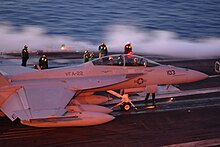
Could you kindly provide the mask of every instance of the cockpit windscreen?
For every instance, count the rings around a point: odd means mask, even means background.
[[[155,62],[151,60],[149,60],[143,57],[135,55],[131,55],[123,54],[121,55],[113,55],[107,56],[100,58],[96,59],[92,61],[94,65],[101,65],[118,66],[141,66],[150,67],[159,66],[160,64]]]

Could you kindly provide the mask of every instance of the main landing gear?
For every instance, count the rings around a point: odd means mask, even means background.
[[[134,107],[136,111],[138,109],[136,107],[129,98],[128,94],[124,94],[122,95],[114,91],[110,90],[107,91],[107,92],[119,98],[121,98],[121,101],[117,104],[112,107],[113,108],[120,106],[122,110],[123,110],[127,111],[131,109],[131,107]]]

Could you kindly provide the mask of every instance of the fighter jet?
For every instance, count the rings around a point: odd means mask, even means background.
[[[25,67],[8,65],[3,62],[0,62],[0,107],[2,111],[7,117],[13,121],[18,118],[25,125],[37,127],[55,127],[78,126],[88,126],[102,124],[110,121],[115,118],[109,114],[112,110],[98,105],[111,99],[101,95],[94,95],[95,92],[106,91],[122,99],[122,103],[120,103],[123,109],[128,110],[133,105],[128,94],[133,92],[141,92],[146,91],[150,93],[157,91],[157,87],[161,85],[167,85],[192,82],[198,81],[208,77],[206,74],[193,70],[166,65],[162,65],[151,60],[135,55],[118,54],[103,57],[79,65],[38,71]],[[116,91],[123,90],[123,94]]]

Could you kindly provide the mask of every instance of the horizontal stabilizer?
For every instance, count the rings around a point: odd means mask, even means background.
[[[15,62],[4,59],[5,60],[0,60],[0,72],[4,75],[10,75],[19,74],[28,73],[36,71],[35,69],[24,67],[19,64],[18,65],[16,60]]]

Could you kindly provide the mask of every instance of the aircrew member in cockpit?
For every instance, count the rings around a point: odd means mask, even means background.
[[[118,65],[123,65],[123,60],[121,56],[118,56],[117,61]]]
[[[138,59],[136,58],[133,59],[133,64],[134,66],[138,66]]]
[[[108,65],[113,65],[114,64],[113,57],[111,56],[109,56],[108,61]]]
[[[99,47],[98,49],[99,51],[99,58],[104,57],[102,56],[107,56],[108,54],[108,50],[106,45],[103,41],[102,43]]]

